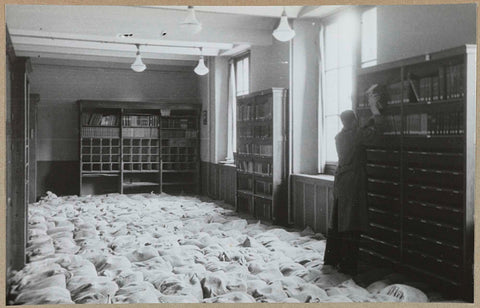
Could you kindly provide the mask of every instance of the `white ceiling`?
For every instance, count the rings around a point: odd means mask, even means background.
[[[202,24],[202,31],[195,35],[181,31],[179,24],[186,16],[186,6],[83,6],[39,5],[6,5],[6,21],[16,54],[20,56],[66,59],[86,59],[98,61],[112,61],[123,58],[134,58],[136,50],[135,44],[141,44],[142,58],[154,60],[177,60],[182,63],[193,63],[200,53],[207,56],[230,55],[241,52],[253,45],[270,45],[273,41],[271,33],[278,23],[283,7],[279,6],[195,6],[197,18]],[[345,6],[286,6],[288,18],[321,18]],[[132,33],[133,37],[127,38],[118,37],[125,33]]]

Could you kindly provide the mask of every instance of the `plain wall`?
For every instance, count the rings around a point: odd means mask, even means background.
[[[40,101],[38,105],[38,132],[37,149],[38,171],[37,181],[38,185],[38,195],[44,194],[47,189],[60,194],[78,193],[79,129],[77,100],[89,99],[96,100],[150,101],[160,101],[164,99],[198,99],[199,93],[199,80],[192,67],[166,65],[162,66],[148,65],[147,70],[141,73],[135,73],[129,67],[129,63],[121,64],[105,64],[80,61],[69,64],[59,60],[55,61],[41,61],[35,60],[32,66],[33,70],[30,75],[31,91],[40,95]]]
[[[274,39],[272,45],[264,46],[252,46],[250,53],[250,92],[254,92],[276,87],[285,88],[289,88],[289,57],[290,53],[289,42],[281,42]]]
[[[378,40],[378,63],[388,62],[459,46],[465,44],[475,44],[476,40],[476,4],[458,4],[456,5],[434,5],[382,6],[377,6]]]
[[[378,25],[377,54],[378,63],[384,63],[455,47],[466,44],[476,44],[476,4],[459,4],[457,5],[431,5],[377,6],[377,21]],[[310,22],[302,20],[296,20],[293,24],[297,36],[293,39],[292,58],[292,74],[293,146],[293,173],[299,173],[314,174],[318,172],[317,164],[318,160],[317,138],[318,134],[318,93],[317,89],[319,82],[318,65],[319,49],[318,45],[319,35],[319,29]]]

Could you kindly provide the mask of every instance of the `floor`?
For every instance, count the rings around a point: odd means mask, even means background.
[[[58,197],[50,192],[47,197],[29,207],[29,242],[27,250],[29,263],[21,271],[12,273],[9,282],[9,304],[114,303],[280,302],[293,303],[302,302],[441,301],[441,296],[425,285],[381,269],[366,269],[357,277],[349,277],[328,266],[322,266],[325,243],[324,237],[309,230],[287,230],[239,216],[230,208],[212,201],[193,197],[149,194],[125,195],[115,194],[79,197],[75,196]]]

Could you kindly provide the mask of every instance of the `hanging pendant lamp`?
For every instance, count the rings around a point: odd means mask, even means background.
[[[142,61],[140,53],[140,47],[137,43],[136,45],[137,49],[136,57],[134,63],[132,63],[131,68],[133,71],[138,72],[143,72],[146,68],[146,66]]]
[[[197,75],[201,75],[201,76],[205,75],[209,73],[209,69],[205,65],[203,56],[201,56],[197,65],[194,70],[194,71]]]
[[[186,32],[190,33],[195,34],[201,31],[202,27],[201,23],[198,21],[195,15],[195,11],[193,6],[188,6],[188,11],[187,15],[185,19],[181,24],[180,22],[180,27]]]
[[[288,19],[285,8],[284,7],[283,12],[280,21],[280,23],[278,27],[272,33],[275,38],[276,39],[280,41],[285,42],[290,40],[295,36],[295,32],[292,28],[291,30],[289,23],[288,24]]]

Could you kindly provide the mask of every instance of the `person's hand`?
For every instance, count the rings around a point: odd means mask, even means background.
[[[377,104],[380,99],[380,95],[372,93],[372,94],[369,95],[368,100],[370,108],[371,111],[373,115],[380,115],[380,111],[377,106]]]

